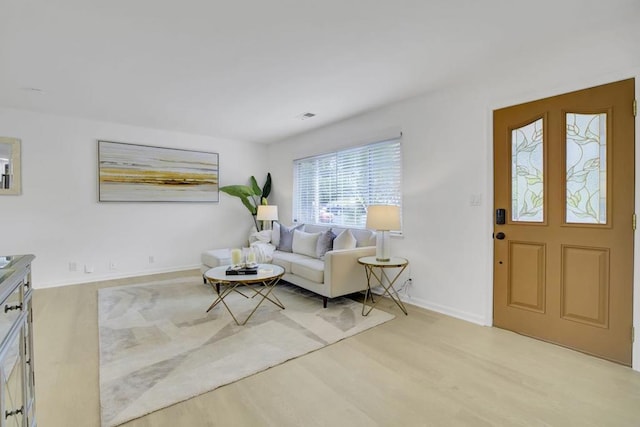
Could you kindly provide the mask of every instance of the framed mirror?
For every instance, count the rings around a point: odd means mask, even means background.
[[[0,195],[17,195],[21,193],[21,143],[19,139],[6,137],[0,137]]]

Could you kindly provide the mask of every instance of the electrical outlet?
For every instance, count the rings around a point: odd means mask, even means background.
[[[109,264],[109,269],[112,270],[116,270],[117,268],[116,262],[114,261],[110,261]]]
[[[155,262],[155,259],[153,255],[150,255],[148,258],[150,264],[151,264]]]
[[[85,264],[84,268],[84,272],[87,273],[93,273],[94,271],[94,266],[90,264]]]
[[[77,270],[77,262],[69,262],[68,267],[70,272],[76,272]]]

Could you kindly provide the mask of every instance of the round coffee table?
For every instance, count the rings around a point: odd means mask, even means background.
[[[282,303],[273,292],[275,287],[284,273],[284,269],[280,266],[269,264],[258,264],[257,274],[249,274],[227,275],[227,269],[231,266],[221,266],[210,269],[204,273],[204,277],[212,286],[216,288],[218,296],[207,310],[207,312],[214,308],[217,304],[222,303],[233,318],[237,325],[241,326],[246,324],[251,317],[262,303],[267,300],[282,309],[286,309]],[[257,303],[252,311],[242,323],[239,322],[224,299],[233,292],[238,293],[246,298],[254,298],[260,296]],[[253,292],[253,295],[248,296],[239,291],[238,287],[244,287]],[[221,290],[220,285],[225,285]]]

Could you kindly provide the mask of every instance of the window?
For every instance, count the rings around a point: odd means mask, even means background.
[[[512,196],[512,222],[544,222],[544,149],[544,121],[542,117],[532,122],[511,131],[511,151],[512,163],[511,168]]]
[[[297,160],[294,161],[294,178],[293,219],[299,223],[318,224],[327,224],[344,227],[365,228],[367,206],[374,204],[385,204],[401,206],[401,144],[399,138]]]
[[[607,113],[588,114],[566,113],[566,223],[607,224]]]

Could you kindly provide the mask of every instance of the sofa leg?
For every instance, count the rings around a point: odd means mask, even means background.
[[[215,285],[216,292],[219,296],[220,292],[220,282],[216,282]],[[204,275],[203,276],[203,283],[206,285],[208,282]],[[212,285],[213,287],[213,284]]]
[[[328,297],[323,297],[323,308],[327,308]]]

